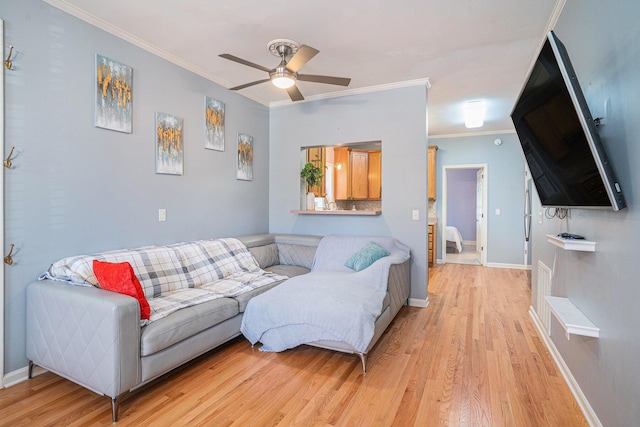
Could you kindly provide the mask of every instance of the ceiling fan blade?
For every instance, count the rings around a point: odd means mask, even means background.
[[[298,74],[297,79],[301,81],[305,81],[312,82],[345,86],[349,86],[351,79],[349,78],[338,77],[317,75],[302,74]]]
[[[316,55],[320,52],[319,51],[309,46],[305,45],[301,45],[298,50],[287,64],[286,68],[292,72],[296,72],[304,65]]]
[[[296,85],[294,85],[287,89],[286,89],[292,101],[297,101],[304,100],[303,96],[299,90]]]
[[[243,59],[230,54],[220,54],[219,56],[226,59],[251,67],[267,72],[270,72],[274,70],[262,66]]]
[[[266,82],[270,81],[270,78],[266,78],[268,79],[264,79],[248,83],[231,88],[228,90],[238,90],[255,85]]]

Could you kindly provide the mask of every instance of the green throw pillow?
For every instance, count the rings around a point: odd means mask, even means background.
[[[345,262],[345,266],[356,271],[360,271],[367,268],[376,261],[381,258],[389,255],[389,252],[373,242],[369,242],[361,249],[354,254]]]

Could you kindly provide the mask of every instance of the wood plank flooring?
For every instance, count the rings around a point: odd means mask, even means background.
[[[356,356],[304,346],[281,353],[261,353],[241,337],[199,358],[185,367],[126,397],[120,407],[119,426],[291,426],[587,426],[586,421],[529,317],[530,294],[527,271],[456,264],[446,264],[430,269],[429,308],[404,307],[369,356],[367,374],[362,376],[360,361]],[[0,426],[79,426],[111,424],[110,401],[51,373],[45,374],[0,391]]]

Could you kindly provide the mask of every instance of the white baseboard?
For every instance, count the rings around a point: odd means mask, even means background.
[[[28,367],[24,367],[9,373],[4,376],[3,381],[4,387],[9,387],[22,382],[28,380]],[[47,370],[38,366],[34,366],[33,377],[40,375],[43,373],[47,372]]]
[[[428,297],[424,299],[409,298],[408,303],[409,306],[416,307],[426,308],[429,304],[429,302]]]
[[[526,266],[523,264],[518,264],[498,263],[487,263],[486,266],[488,267],[495,268],[516,269],[522,269],[531,270],[531,266]]]
[[[532,320],[556,364],[582,411],[589,425],[593,427],[602,427],[602,425],[576,380],[549,336],[544,332],[545,327],[532,306],[530,306],[529,313]]]
[[[522,264],[518,264],[498,263],[487,263],[485,267],[496,268],[516,269],[520,269],[531,270],[531,266],[530,265],[526,266]],[[441,260],[443,259],[437,259],[435,264],[443,264],[445,263]]]

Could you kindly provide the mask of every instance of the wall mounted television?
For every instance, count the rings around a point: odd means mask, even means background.
[[[618,210],[626,207],[625,199],[607,156],[565,47],[551,30],[520,94],[511,114],[526,160],[543,207],[602,209]]]

